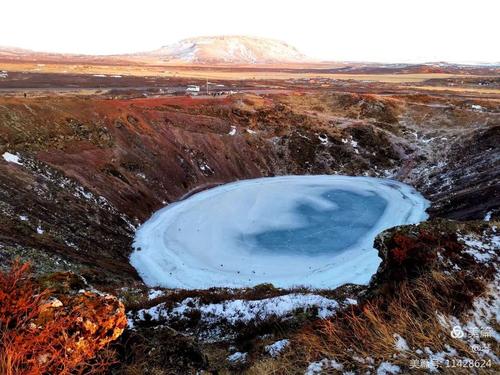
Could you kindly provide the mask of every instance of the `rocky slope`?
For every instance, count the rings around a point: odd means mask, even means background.
[[[267,338],[257,342],[261,354],[273,339],[288,339],[274,329],[277,325],[293,333],[307,321],[319,317],[327,317],[350,304],[366,290],[357,286],[346,286],[334,291],[321,291],[315,294],[305,290],[283,291],[269,286],[237,291],[152,291],[151,300],[141,297],[147,292],[128,260],[135,228],[160,207],[201,189],[238,179],[287,174],[341,174],[391,177],[413,185],[432,202],[430,217],[463,220],[499,220],[500,109],[497,101],[447,97],[355,94],[318,91],[314,93],[295,93],[264,95],[237,94],[224,98],[165,97],[144,99],[119,99],[70,97],[0,98],[0,256],[2,268],[16,257],[33,261],[35,271],[41,274],[69,270],[84,277],[89,284],[102,290],[118,293],[128,305],[130,324],[146,330],[148,342],[130,332],[124,337],[144,348],[155,343],[162,349],[154,354],[154,366],[179,370],[209,368],[208,363],[223,363],[236,371],[243,365],[240,357],[249,352],[257,334]],[[230,325],[219,323],[213,312],[220,309],[246,311],[254,323],[258,309],[267,300],[274,306],[288,306],[263,319],[258,326],[236,319]],[[464,224],[463,229],[480,242],[485,240],[476,224]],[[198,347],[199,338],[214,340],[223,344]],[[160,344],[166,340],[176,342],[175,353]],[[227,362],[228,343],[237,344],[237,350],[229,349],[235,360]],[[148,327],[161,325],[170,318],[168,327],[148,332]],[[379,278],[398,267],[387,268],[385,263],[379,273]],[[441,243],[436,238],[431,248],[434,253]],[[385,284],[383,280],[371,286],[372,291]],[[163,307],[142,314],[161,303]],[[429,228],[442,228],[434,221]],[[171,310],[178,312],[172,321]],[[490,241],[487,245],[494,249],[496,245]],[[457,265],[466,269],[466,262]]]
[[[342,174],[393,177],[413,185],[433,201],[432,215],[460,219],[481,219],[489,212],[494,218],[498,214],[499,116],[498,107],[461,102],[443,104],[408,98],[393,98],[364,95],[323,93],[319,94],[261,96],[239,95],[223,99],[166,98],[118,100],[70,98],[49,98],[31,99],[3,98],[0,104],[0,154],[8,153],[19,156],[19,165],[0,158],[1,245],[16,248],[15,254],[40,249],[37,256],[53,253],[94,270],[106,270],[97,279],[115,275],[136,277],[127,260],[134,228],[162,206],[200,189],[238,179],[285,174]]]

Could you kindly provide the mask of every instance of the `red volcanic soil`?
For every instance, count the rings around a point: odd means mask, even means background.
[[[434,202],[432,214],[458,218],[478,218],[497,206],[494,182],[498,169],[493,166],[499,127],[494,126],[498,113],[496,102],[480,101],[481,111],[475,110],[468,99],[451,102],[447,99],[412,96],[407,97],[323,92],[312,93],[260,95],[240,94],[227,97],[164,97],[129,99],[107,99],[100,97],[0,97],[0,152],[19,153],[23,166],[0,159],[0,243],[12,245],[9,254],[19,254],[18,249],[32,249],[37,254],[55,254],[91,270],[87,278],[101,284],[110,283],[109,274],[128,279],[137,277],[128,260],[134,225],[142,223],[156,210],[183,197],[188,193],[222,183],[255,177],[290,174],[335,174],[383,176],[393,173],[396,178],[414,185]],[[453,191],[446,185],[451,180]]]
[[[117,276],[133,280],[137,277],[127,258],[133,234],[129,223],[137,224],[147,219],[155,210],[180,197],[195,186],[224,182],[240,178],[261,176],[266,168],[266,156],[249,146],[245,137],[228,135],[233,125],[231,121],[201,113],[210,108],[218,108],[222,110],[230,104],[231,99],[196,99],[185,97],[172,97],[157,99],[113,100],[77,98],[0,98],[0,156],[3,152],[20,153],[24,159],[22,166],[0,160],[0,202],[7,202],[7,216],[0,216],[0,243],[31,249],[42,254],[54,254],[91,270],[85,277],[97,284],[112,282]]]
[[[60,98],[56,99],[35,99],[27,103],[20,99],[4,99],[2,105],[8,106],[10,115],[22,118],[15,128],[8,126],[2,129],[3,144],[13,145],[19,142],[20,136],[25,147],[29,147],[37,159],[58,169],[99,195],[105,196],[123,212],[142,221],[165,201],[172,201],[184,193],[187,187],[202,182],[213,182],[260,175],[260,170],[254,162],[248,160],[250,155],[261,164],[265,164],[264,158],[255,151],[244,150],[245,138],[228,136],[233,124],[229,121],[202,114],[206,107],[224,108],[232,102],[229,98],[216,98],[167,97],[147,99],[117,100]],[[22,136],[19,132],[19,126],[23,128]],[[115,187],[110,195],[110,186]],[[191,115],[188,110],[196,112]]]

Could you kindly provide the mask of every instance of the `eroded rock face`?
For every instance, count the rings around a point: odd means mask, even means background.
[[[398,290],[399,283],[411,281],[434,272],[455,275],[456,287],[452,288],[452,293],[463,294],[460,298],[443,294],[443,299],[456,300],[462,298],[464,303],[470,306],[474,297],[478,295],[478,291],[484,287],[484,282],[493,280],[497,272],[496,268],[499,260],[498,249],[500,245],[500,237],[495,223],[481,222],[458,222],[441,219],[437,219],[415,225],[401,226],[390,229],[380,234],[375,241],[375,246],[382,261],[377,272],[372,278],[365,297],[370,298],[377,296],[392,295],[394,290]],[[430,287],[440,288],[438,283]]]
[[[430,190],[429,194],[434,203],[431,214],[440,215],[454,219],[483,219],[486,213],[490,212],[490,216],[498,217],[500,208],[500,125],[496,125],[482,129],[468,135],[451,146],[448,163],[440,167],[433,178],[435,190]],[[446,183],[440,184],[438,178]]]

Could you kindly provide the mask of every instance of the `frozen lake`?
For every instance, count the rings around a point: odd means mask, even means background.
[[[279,287],[306,286],[320,288],[331,288],[347,283],[367,284],[381,262],[373,245],[374,236],[392,226],[419,222],[426,219],[427,201],[411,187],[396,181],[364,177],[332,176],[285,176],[239,181],[207,190],[159,210],[137,230],[131,262],[148,285],[178,288],[239,287],[270,283]]]

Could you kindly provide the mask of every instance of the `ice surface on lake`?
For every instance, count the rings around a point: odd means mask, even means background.
[[[185,200],[168,206],[156,213],[137,230],[131,262],[148,285],[180,288],[241,287],[270,282],[279,287],[289,287],[301,285],[319,288],[331,288],[347,283],[366,284],[381,262],[373,245],[374,237],[386,228],[402,224],[416,223],[426,219],[427,201],[411,187],[396,181],[363,177],[331,176],[286,176],[239,181],[198,193]]]
[[[297,201],[295,209],[296,220],[301,225],[293,229],[288,228],[273,230],[268,230],[255,234],[242,234],[240,240],[244,242],[256,252],[271,252],[277,254],[304,254],[313,255],[325,253],[339,252],[353,245],[374,225],[384,212],[387,205],[386,201],[377,194],[365,195],[344,190],[333,189],[317,195],[323,200],[324,207],[318,206],[306,200],[302,202]],[[331,202],[331,208],[326,207]]]

